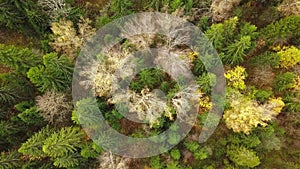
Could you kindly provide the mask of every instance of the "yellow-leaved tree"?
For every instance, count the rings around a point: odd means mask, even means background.
[[[277,46],[272,49],[278,52],[277,53],[280,57],[280,63],[279,67],[282,68],[289,68],[295,66],[295,65],[300,63],[300,51],[297,47],[293,46],[282,46],[284,47]]]
[[[230,70],[224,75],[227,80],[228,85],[236,89],[241,90],[245,89],[246,87],[244,80],[246,79],[247,75],[247,73],[244,67],[238,66],[237,65],[234,69]]]
[[[77,53],[80,47],[81,47],[95,34],[96,30],[90,26],[91,22],[91,20],[82,18],[79,20],[78,27],[78,33],[76,30],[72,21],[64,19],[62,19],[58,22],[53,22],[51,25],[51,29],[54,35],[53,38],[53,42],[50,43],[50,46],[57,52],[61,54],[66,54],[69,58],[73,59],[72,60],[76,58]]]
[[[250,134],[251,130],[259,125],[264,126],[268,125],[265,123],[271,120],[280,113],[282,109],[285,105],[281,98],[274,98],[270,99],[267,103],[260,105],[254,100],[240,93],[239,91],[233,89],[228,91],[228,99],[230,102],[230,108],[225,111],[223,117],[227,127],[231,129],[235,132],[242,132],[246,134]]]

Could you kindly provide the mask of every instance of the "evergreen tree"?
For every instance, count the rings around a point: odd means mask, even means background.
[[[260,34],[263,39],[267,42],[267,44],[271,45],[275,43],[282,42],[295,38],[299,38],[300,36],[300,26],[299,28],[300,22],[300,16],[289,16],[269,25],[262,29],[261,28]]]
[[[11,152],[7,152],[9,153],[2,152],[0,158],[0,169],[14,169],[20,167],[20,161],[19,154],[17,152],[13,151]]]
[[[23,49],[18,47],[12,46],[8,46],[1,44],[0,45],[0,62],[11,69],[19,73],[26,75],[26,73],[30,68],[31,67],[41,63],[41,58],[40,58],[34,54],[33,53],[30,49],[26,48]]]
[[[33,33],[40,35],[45,32],[45,31],[48,26],[48,19],[45,14],[41,11],[34,0],[28,0],[24,1],[20,0],[0,0],[0,24],[1,24],[11,29],[22,32],[29,32]]]
[[[54,132],[51,136],[46,139],[42,148],[43,152],[52,157],[63,157],[65,156],[70,154],[68,153],[73,153],[77,151],[77,148],[81,146],[83,137],[83,133],[81,132],[79,128],[71,127],[64,127],[66,128],[62,128],[59,132]]]
[[[39,90],[43,92],[47,90],[63,91],[70,87],[71,84],[73,67],[71,62],[64,55],[60,57],[58,57],[57,53],[49,53],[51,54],[46,54],[43,58],[43,65],[36,66],[31,68],[30,69],[27,74],[27,75],[31,82],[37,86]]]
[[[43,157],[47,155],[42,151],[42,146],[43,146],[45,141],[54,131],[54,130],[49,128],[49,126],[46,127],[42,129],[37,133],[36,133],[24,143],[22,145],[19,149],[18,151],[23,154],[29,155],[34,158]]]
[[[236,41],[228,46],[225,50],[225,54],[223,58],[222,59],[225,63],[233,65],[236,65],[244,61],[243,57],[245,56],[247,50],[250,49],[251,45],[251,37],[249,36],[244,36],[238,41]]]

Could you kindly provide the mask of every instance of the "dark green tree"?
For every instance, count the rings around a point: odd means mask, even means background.
[[[0,63],[8,67],[16,72],[21,74],[26,75],[26,73],[30,68],[31,67],[41,63],[43,59],[37,56],[28,48],[21,48],[14,46],[8,46],[1,44],[0,45]]]
[[[20,167],[21,163],[19,152],[18,154],[16,151],[11,151],[13,152],[6,152],[8,153],[2,152],[1,151],[0,162],[0,169],[15,169]]]

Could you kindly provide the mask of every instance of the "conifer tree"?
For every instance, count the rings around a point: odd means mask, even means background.
[[[76,149],[81,146],[81,143],[84,135],[83,134],[80,130],[79,128],[71,127],[64,127],[66,128],[62,128],[59,132],[54,132],[51,136],[46,139],[42,148],[43,152],[48,155],[52,157],[63,157],[69,154],[69,153],[73,153],[76,152]]]
[[[11,69],[19,73],[26,75],[26,73],[30,68],[31,67],[41,63],[42,59],[35,55],[30,49],[26,48],[23,49],[18,47],[12,46],[8,46],[1,44],[0,45],[0,62]]]
[[[24,143],[22,145],[19,149],[18,151],[23,154],[29,155],[34,158],[43,157],[47,155],[42,151],[42,145],[43,147],[45,140],[55,131],[48,126],[42,129],[37,133],[36,133]]]
[[[17,152],[13,151],[12,152],[4,153],[6,152],[1,152],[0,161],[0,169],[14,169],[20,167],[20,161],[19,154]]]
[[[30,80],[39,90],[43,92],[47,90],[63,91],[70,87],[72,76],[73,67],[71,61],[68,60],[64,55],[60,57],[55,53],[49,53],[51,54],[46,54],[43,58],[43,65],[39,65],[31,68],[30,69],[27,74],[27,75]]]

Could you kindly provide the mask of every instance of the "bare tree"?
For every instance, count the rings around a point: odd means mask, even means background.
[[[57,93],[53,91],[49,91],[44,94],[44,95],[36,97],[36,105],[38,110],[41,114],[43,118],[51,124],[58,125],[62,125],[71,121],[71,112],[73,107],[69,97],[66,94],[62,93]]]

